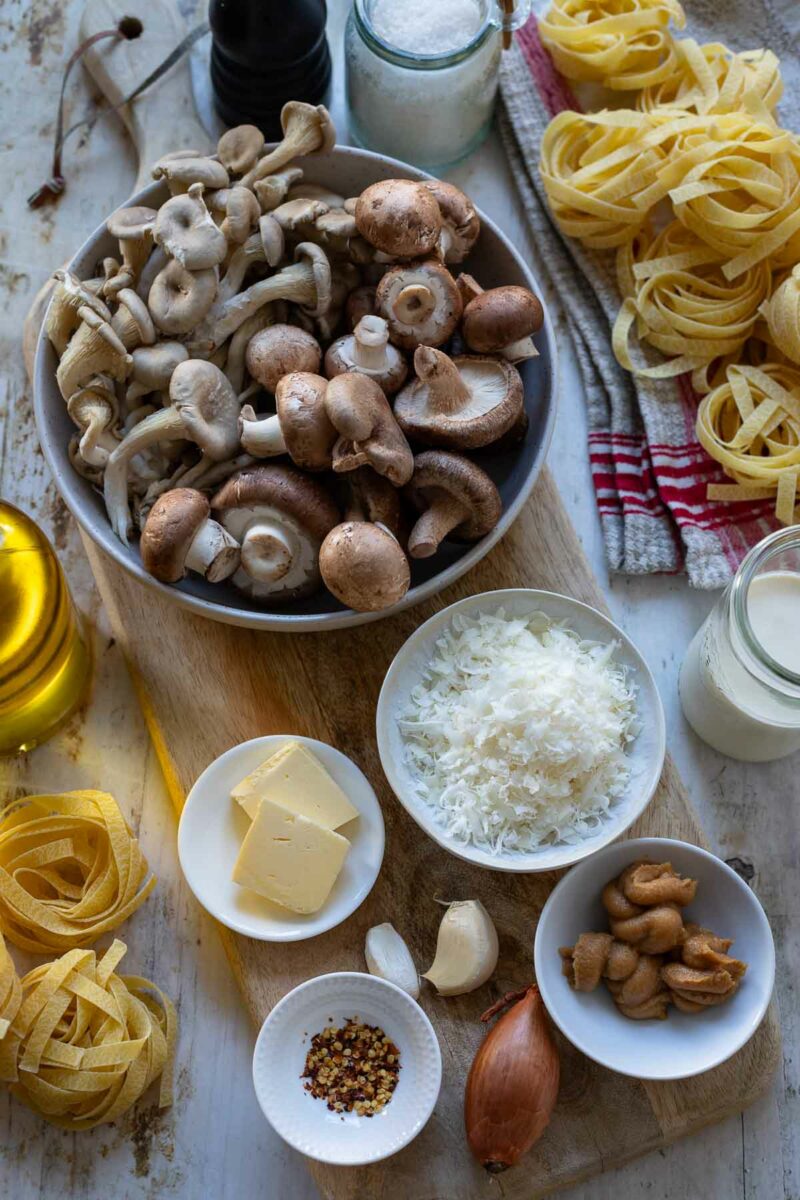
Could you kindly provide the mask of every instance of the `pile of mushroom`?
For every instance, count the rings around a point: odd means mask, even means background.
[[[60,270],[45,329],[58,357],[57,381],[76,431],[69,448],[74,468],[102,490],[111,526],[124,544],[137,535],[143,567],[162,582],[175,584],[192,571],[214,584],[226,579],[259,604],[272,605],[309,595],[324,585],[343,604],[364,612],[396,604],[410,587],[410,559],[432,556],[446,537],[474,542],[495,527],[503,508],[495,484],[470,453],[523,438],[527,422],[517,363],[536,354],[532,338],[543,322],[541,303],[523,287],[482,288],[471,276],[451,271],[471,252],[481,229],[474,206],[458,188],[436,181],[382,180],[351,199],[305,181],[298,159],[332,150],[336,135],[326,108],[291,101],[282,111],[283,141],[270,151],[255,126],[240,126],[223,134],[213,155],[183,149],[163,157],[152,170],[171,193],[158,209],[134,205],[120,209],[106,223],[119,248],[87,281]]]

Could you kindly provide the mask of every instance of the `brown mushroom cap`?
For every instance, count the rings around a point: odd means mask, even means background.
[[[439,243],[440,252],[447,263],[460,263],[469,253],[480,235],[480,221],[474,206],[468,196],[455,185],[436,179],[424,180],[422,185],[435,197],[441,213],[442,227]]]
[[[364,466],[347,473],[342,477],[346,484],[347,498],[344,508],[346,520],[369,522],[385,526],[402,545],[406,539],[406,530],[401,501],[401,494],[385,477],[378,474],[370,467]]]
[[[244,508],[273,507],[287,514],[303,527],[314,540],[321,542],[339,519],[339,509],[319,482],[288,466],[269,464],[243,468],[229,478],[212,498],[210,507],[216,512]]]
[[[473,541],[485,535],[498,523],[502,510],[502,501],[495,485],[485,471],[464,456],[440,450],[422,452],[414,459],[414,473],[405,493],[421,514],[409,537],[409,553],[414,559],[432,556],[444,538],[452,535],[458,539]]]
[[[389,179],[380,181],[366,188],[358,198],[355,213],[358,232],[374,247],[394,257],[415,258],[431,253],[437,243],[442,223],[441,213],[434,197],[422,184],[402,179]]]
[[[420,345],[440,346],[454,333],[462,313],[462,300],[454,279],[446,267],[435,259],[393,267],[384,274],[377,288],[375,301],[377,310],[388,322],[392,341],[402,349],[413,350]]]
[[[484,291],[466,305],[463,315],[463,334],[468,347],[480,353],[497,353],[507,346],[540,330],[543,322],[543,308],[538,298],[526,288],[514,285],[509,285]]]
[[[406,436],[426,444],[452,449],[475,449],[494,443],[516,425],[524,410],[524,388],[518,371],[503,359],[480,356],[458,356],[452,359],[434,347],[421,346],[415,351],[414,362],[417,378],[400,391],[395,401],[395,418]]]
[[[278,417],[287,452],[297,466],[312,472],[330,469],[333,447],[339,435],[327,416],[325,401],[328,382],[325,378],[313,373],[296,371],[282,376],[275,390],[275,398]]]
[[[348,521],[335,527],[326,537],[321,546],[319,560],[323,581],[335,597],[350,608],[362,612],[378,611],[397,603],[406,593],[410,584],[410,569],[408,561],[395,537],[386,528],[367,522]]]
[[[260,331],[251,338],[247,346],[245,357],[247,369],[253,378],[270,392],[275,393],[280,380],[286,374],[299,372],[317,374],[321,366],[322,354],[319,344],[311,334],[295,326],[283,324],[276,324]]]
[[[142,564],[147,572],[166,583],[174,583],[184,577],[186,555],[191,542],[203,523],[210,516],[210,503],[203,494],[192,489],[182,488],[172,490],[159,497],[150,511],[140,539],[140,552]]]
[[[388,402],[380,387],[370,377],[354,372],[345,372],[329,381],[326,393],[326,411],[339,436],[333,450],[333,468],[335,472],[348,472],[367,464],[398,488],[410,480],[413,469],[413,457],[405,437],[398,425]]]

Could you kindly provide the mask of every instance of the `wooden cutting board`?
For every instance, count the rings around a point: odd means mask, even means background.
[[[370,778],[383,805],[387,838],[384,865],[375,889],[359,911],[339,928],[308,942],[268,945],[220,930],[237,984],[257,1029],[277,1000],[303,979],[331,970],[364,969],[363,942],[368,926],[391,919],[407,939],[418,964],[429,965],[442,911],[433,898],[480,898],[494,917],[500,935],[501,957],[493,982],[472,996],[442,999],[425,986],[421,1002],[437,1030],[443,1054],[444,1082],[434,1117],[416,1141],[389,1161],[357,1170],[309,1164],[324,1195],[339,1200],[381,1195],[388,1200],[487,1200],[500,1194],[511,1200],[529,1200],[631,1159],[744,1108],[766,1089],[779,1058],[780,1036],[774,1005],[750,1043],[723,1067],[686,1082],[644,1085],[595,1066],[561,1038],[562,1082],[558,1106],[546,1134],[520,1166],[493,1180],[472,1162],[463,1137],[462,1100],[465,1075],[483,1033],[477,1017],[496,996],[532,978],[532,945],[537,916],[557,877],[552,875],[515,876],[473,868],[439,849],[407,816],[388,788],[379,764],[374,735],[374,710],[382,679],[393,656],[413,629],[439,608],[469,594],[495,588],[528,586],[562,592],[604,609],[605,603],[547,470],[511,532],[476,569],[436,599],[396,617],[358,629],[327,634],[259,634],[202,620],[153,595],[87,541],[86,549],[115,634],[125,652],[177,813],[195,779],[214,758],[240,741],[268,733],[300,733],[329,742],[354,759]],[[164,0],[89,0],[83,33],[107,27],[122,15],[141,16],[145,29],[141,42],[115,48],[114,70],[108,69],[102,44],[93,51],[90,69],[101,86],[112,78],[117,98],[141,79],[146,36],[161,48],[147,70],[180,39],[180,22]],[[703,834],[673,765],[668,759],[656,797],[632,833],[675,837],[703,844]],[[158,87],[137,104],[127,123],[135,137],[152,146],[164,127],[152,114],[162,111]],[[185,63],[169,79],[170,113],[175,113],[175,92],[189,95]],[[199,126],[184,104],[179,111],[193,142]]]

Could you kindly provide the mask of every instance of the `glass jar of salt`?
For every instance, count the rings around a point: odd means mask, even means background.
[[[446,167],[474,151],[489,131],[497,89],[503,37],[523,24],[530,12],[531,0],[397,0],[354,0],[345,35],[347,90],[352,135],[358,144],[429,169]]]

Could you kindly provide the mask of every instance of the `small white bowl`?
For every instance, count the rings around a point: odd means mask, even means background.
[[[434,1110],[441,1085],[442,1067],[439,1044],[430,1021],[416,1001],[396,985],[365,973],[343,972],[318,976],[294,988],[275,1006],[263,1024],[256,1043],[253,1062],[253,1077],[257,1099],[266,1118],[284,1140],[307,1156],[326,1163],[352,1166],[375,1162],[396,1153],[420,1133]],[[399,1081],[389,1105],[373,1117],[329,1111],[325,1102],[306,1093],[301,1078],[311,1038],[332,1023],[338,1027],[352,1017],[381,1028],[400,1050]]]
[[[301,736],[282,734],[253,739],[235,746],[211,763],[196,781],[187,798],[181,816],[178,835],[179,863],[189,886],[201,905],[222,924],[241,934],[261,941],[295,941],[314,937],[340,924],[358,908],[374,885],[382,863],[385,838],[383,817],[377,796],[363,772],[346,756],[327,744]],[[229,797],[232,788],[288,741],[297,741],[317,756],[324,767],[346,793],[361,815],[338,830],[352,842],[340,874],[324,906],[317,912],[306,915],[293,913],[234,883],[230,877],[250,822],[240,806]]]
[[[770,924],[755,894],[738,875],[714,855],[692,844],[665,838],[641,838],[612,845],[572,869],[552,891],[541,913],[535,935],[534,960],[536,979],[549,1014],[564,1036],[592,1060],[619,1073],[642,1079],[667,1080],[686,1078],[711,1069],[734,1055],[757,1030],[767,1010],[774,986],[775,956]],[[638,858],[671,862],[677,872],[698,880],[697,898],[685,910],[687,918],[735,940],[731,953],[749,964],[740,988],[728,1002],[698,1014],[685,1014],[670,1006],[666,1020],[635,1021],[620,1015],[603,983],[593,993],[576,993],[562,974],[559,947],[572,945],[582,932],[608,930],[608,919],[599,897],[603,886]]]
[[[648,805],[661,775],[665,753],[665,720],[658,690],[647,664],[624,632],[600,612],[567,596],[530,589],[507,589],[472,595],[440,611],[417,629],[402,646],[387,672],[378,701],[376,720],[378,747],[383,768],[391,787],[406,810],[433,839],[454,855],[480,866],[512,872],[540,872],[566,867],[593,853],[624,833]],[[584,639],[619,643],[614,659],[628,668],[630,678],[637,688],[636,703],[642,729],[628,749],[632,774],[628,786],[594,836],[582,839],[579,843],[550,845],[531,853],[508,851],[498,855],[450,837],[431,808],[418,794],[414,773],[408,764],[398,720],[410,693],[420,680],[433,654],[435,644],[456,615],[470,616],[501,611],[514,619],[540,612],[565,623]]]

